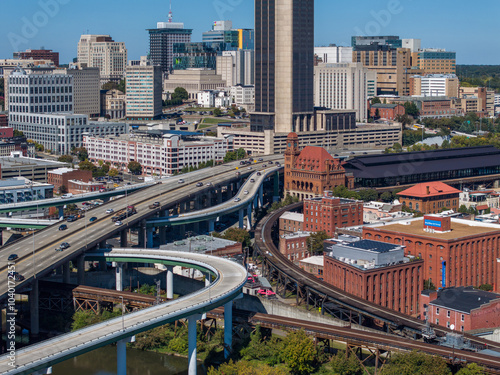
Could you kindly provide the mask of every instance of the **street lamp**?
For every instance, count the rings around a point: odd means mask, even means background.
[[[124,300],[123,296],[120,296],[122,307],[122,331],[125,331],[124,322]]]

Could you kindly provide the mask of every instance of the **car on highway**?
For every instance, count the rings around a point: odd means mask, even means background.
[[[261,172],[257,172],[257,176],[261,176]]]
[[[69,246],[71,245],[67,242],[62,242],[64,243],[61,243],[60,247],[64,249],[71,247]]]
[[[251,170],[252,168],[250,165],[247,169]]]
[[[203,183],[202,182],[198,182],[196,185],[196,187],[202,187],[203,185]]]
[[[8,261],[13,261],[17,259],[18,259],[18,255],[16,254],[10,254],[8,258]]]
[[[115,224],[115,226],[121,226],[123,223],[120,221],[116,221]]]
[[[237,197],[233,199],[235,200],[233,201],[237,202],[241,201],[241,199]]]
[[[59,231],[62,231],[67,229],[67,225],[65,224],[63,224],[59,226]]]
[[[249,193],[248,189],[247,191],[246,189],[244,192],[244,195],[248,195]]]
[[[255,183],[255,181],[252,177],[252,179],[250,179],[250,183]]]
[[[154,202],[153,204],[149,205],[150,210],[151,209],[154,209],[160,207],[160,202]]]
[[[108,214],[114,213],[114,209],[110,208],[111,209],[107,209],[106,212]]]
[[[267,164],[265,164],[264,163],[263,168],[266,168],[267,166]]]
[[[206,186],[212,186],[212,184],[213,183],[210,182],[206,183]]]
[[[89,222],[93,222],[97,220],[97,217],[91,217],[89,220]]]
[[[68,222],[73,222],[77,220],[77,217],[73,215],[71,215],[67,217],[66,220]]]
[[[13,272],[13,276],[15,281],[22,281],[26,278],[24,276],[17,272]]]
[[[259,158],[258,161],[261,162],[265,160],[263,158]]]
[[[273,164],[273,161],[272,160],[267,163],[269,164]]]
[[[278,161],[276,164],[277,167],[280,167],[281,165]]]
[[[178,182],[180,184],[185,182],[183,179],[179,179]]]

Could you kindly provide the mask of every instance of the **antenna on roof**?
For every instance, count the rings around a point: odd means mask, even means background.
[[[172,7],[172,1],[170,0],[170,8],[168,16],[168,22],[171,23],[173,18]]]

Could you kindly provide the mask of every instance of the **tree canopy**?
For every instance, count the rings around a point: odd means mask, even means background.
[[[171,96],[171,100],[176,100],[180,99],[183,100],[187,100],[189,97],[189,95],[186,89],[182,87],[177,87],[174,91],[174,92]]]
[[[322,255],[324,248],[323,242],[327,239],[331,237],[324,231],[318,231],[320,232],[311,233],[309,237],[307,239],[307,247],[310,252],[311,256],[316,255]]]
[[[137,175],[137,174],[141,174],[142,170],[142,168],[141,164],[136,161],[130,161],[127,167],[130,172],[131,173]]]
[[[67,163],[73,163],[73,157],[70,155],[63,155],[58,158],[59,163],[60,162]]]
[[[420,352],[414,351],[410,353],[399,353],[394,355],[391,359],[389,363],[384,366],[380,372],[381,375],[452,375],[451,371],[443,358],[431,356]]]

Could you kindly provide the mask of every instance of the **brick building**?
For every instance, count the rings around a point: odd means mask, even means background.
[[[0,138],[13,138],[13,128],[7,127],[0,127]]]
[[[8,127],[8,115],[5,111],[5,113],[0,113],[0,127]]]
[[[14,57],[23,60],[49,60],[53,62],[56,67],[59,66],[59,52],[54,52],[51,50],[46,50],[42,49],[38,50],[33,50],[29,49],[23,52],[18,52],[14,53]]]
[[[318,278],[323,279],[324,271],[324,256],[313,256],[306,258],[299,261],[299,267]]]
[[[302,231],[303,229],[304,215],[300,213],[290,212],[286,212],[279,218],[279,235],[287,234]]]
[[[60,168],[47,172],[47,183],[54,185],[54,192],[58,193],[61,186],[65,186],[65,188],[69,191],[70,180],[85,182],[92,182],[92,172],[87,170],[80,170],[69,168]]]
[[[335,241],[324,253],[324,281],[348,293],[385,307],[413,316],[417,316],[419,309],[419,299],[423,286],[423,278],[422,273],[424,266],[424,260],[412,260],[404,257],[404,247],[400,245],[393,245],[378,241],[366,240],[362,240],[354,242]]]
[[[427,305],[427,312],[422,311],[421,318],[423,319],[427,318],[429,322],[438,325],[449,328],[453,326],[454,330],[463,332],[472,330],[488,328],[495,328],[500,326],[500,294],[493,293],[475,289],[471,287],[459,287],[455,288],[448,288],[438,291],[423,291],[421,295],[421,306]]]
[[[500,267],[497,260],[500,256],[500,225],[452,218],[435,215],[428,215],[423,218],[419,218],[395,223],[386,223],[363,228],[363,238],[378,241],[405,246],[407,256],[417,257],[424,260],[423,279],[428,280],[440,287],[462,286],[492,284],[496,292],[500,291],[499,273]]]
[[[320,147],[307,146],[301,150],[299,148],[299,139],[297,133],[289,133],[287,140],[287,147],[285,153],[285,195],[288,194],[304,199],[322,195],[324,191],[333,189],[338,186],[345,186],[352,188],[352,180],[346,174],[339,159],[333,158],[324,148]]]
[[[309,253],[307,244],[307,240],[310,234],[309,232],[296,232],[298,233],[285,234],[280,237],[279,245],[279,249],[280,253],[284,255],[289,260],[293,262],[297,262],[308,257],[309,257]]]
[[[68,193],[77,194],[81,194],[91,192],[96,192],[106,187],[106,185],[102,183],[96,182],[90,182],[92,181],[87,182],[78,180],[68,180],[68,185],[66,185],[67,189],[68,189]]]
[[[444,209],[450,209],[457,212],[459,207],[459,201],[461,191],[443,183],[435,180],[434,182],[420,183],[397,194],[401,203],[407,207],[416,211],[428,214],[438,213]]]
[[[329,236],[334,237],[336,227],[343,227],[354,226],[363,224],[363,202],[349,199],[334,197],[330,191],[325,191],[323,196],[318,198],[311,198],[304,200],[304,204],[303,208],[304,214],[304,230],[314,232],[325,231]]]
[[[375,104],[370,104],[370,117],[375,118],[382,118],[390,120],[395,120],[397,116],[404,115],[405,113],[405,109],[403,105],[397,104],[386,104],[379,103]]]

